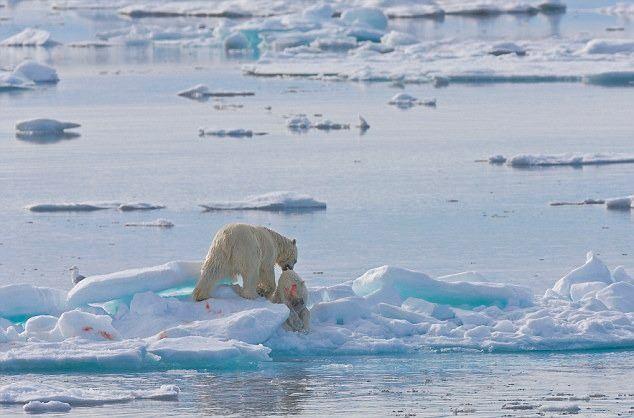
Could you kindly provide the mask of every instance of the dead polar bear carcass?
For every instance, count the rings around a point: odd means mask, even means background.
[[[296,240],[287,238],[267,227],[236,223],[223,226],[215,235],[208,253],[201,270],[201,276],[194,290],[193,295],[196,301],[207,299],[217,283],[224,278],[236,279],[239,274],[243,280],[243,287],[236,286],[240,296],[250,299],[255,299],[260,294],[268,298],[272,295],[276,288],[274,267],[276,263],[284,270],[292,269],[297,261],[297,253]]]
[[[277,287],[272,299],[273,303],[283,303],[289,308],[290,312],[289,317],[283,326],[286,330],[299,331],[308,331],[310,320],[310,312],[306,306],[308,299],[308,290],[303,280],[292,270],[284,270],[280,276]]]

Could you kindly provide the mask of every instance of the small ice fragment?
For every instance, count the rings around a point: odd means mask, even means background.
[[[504,164],[507,160],[507,158],[500,154],[498,154],[490,157],[489,156],[489,160],[488,160],[490,164]]]
[[[631,210],[632,204],[632,196],[628,196],[626,197],[614,198],[606,200],[606,208],[610,210],[622,210],[627,211]]]
[[[58,75],[55,69],[47,65],[31,60],[25,60],[14,69],[14,75],[21,76],[36,83],[55,83],[59,81]]]
[[[349,25],[367,27],[383,31],[387,28],[388,20],[384,13],[379,8],[369,7],[362,7],[358,8],[352,8],[343,12],[341,16],[341,21],[342,21]]]
[[[311,127],[311,123],[307,116],[303,114],[299,114],[292,117],[287,121],[287,129],[294,131],[302,131],[307,130]]]
[[[247,129],[231,129],[227,130],[223,129],[219,130],[206,130],[202,128],[199,131],[199,136],[205,136],[228,137],[232,137],[236,138],[241,137],[248,137],[268,135],[266,132],[255,132],[251,130]]]
[[[157,219],[157,220],[150,222],[138,222],[134,223],[134,222],[125,224],[126,227],[151,227],[166,228],[170,228],[174,227],[174,224],[170,221],[163,219]]]
[[[435,76],[432,81],[434,87],[439,88],[448,86],[450,83],[449,79],[447,77],[439,76]]]
[[[147,203],[127,203],[125,204],[121,204],[118,208],[119,210],[124,212],[129,211],[142,211],[155,210],[164,209],[166,206]]]
[[[575,404],[569,405],[543,405],[538,408],[540,412],[544,413],[550,412],[568,414],[576,414],[580,412],[581,408]]]
[[[34,414],[46,413],[57,412],[67,412],[71,410],[71,405],[67,403],[58,401],[51,400],[42,402],[40,401],[31,401],[27,403],[23,406],[23,410],[27,413]]]
[[[35,119],[19,122],[16,125],[16,132],[23,134],[31,134],[35,135],[40,134],[54,134],[63,133],[67,129],[73,129],[81,126],[80,124],[69,122],[62,122],[52,119]]]

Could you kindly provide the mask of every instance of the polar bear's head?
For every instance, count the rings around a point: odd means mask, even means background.
[[[297,261],[297,247],[295,239],[285,239],[284,244],[279,253],[276,262],[282,269],[283,271],[288,270],[292,270]]]

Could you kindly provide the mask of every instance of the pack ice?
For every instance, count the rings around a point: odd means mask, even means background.
[[[487,351],[560,350],[634,348],[634,281],[621,266],[612,271],[594,254],[588,253],[586,263],[559,279],[543,296],[535,295],[526,287],[487,281],[473,271],[435,279],[423,273],[390,266],[376,267],[355,280],[337,285],[309,289],[310,331],[305,333],[287,332],[282,325],[290,315],[286,305],[269,303],[266,299],[249,300],[238,297],[231,286],[220,285],[209,300],[198,302],[191,301],[191,291],[199,275],[200,262],[173,262],[158,266],[87,277],[68,292],[25,285],[0,287],[0,370],[40,371],[61,370],[136,370],[180,368],[222,368],[251,367],[269,359],[272,352],[308,355],[407,353],[425,349],[471,349]],[[53,400],[72,404],[68,398],[22,397],[20,402]]]
[[[305,211],[326,209],[326,203],[319,201],[308,195],[286,191],[272,192],[260,195],[251,196],[239,201],[229,201],[208,203],[200,205],[207,211],[226,210],[252,210],[275,211]]]

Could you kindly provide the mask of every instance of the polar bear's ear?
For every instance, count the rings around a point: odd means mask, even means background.
[[[296,243],[296,239],[293,239],[292,242],[294,246]]]

